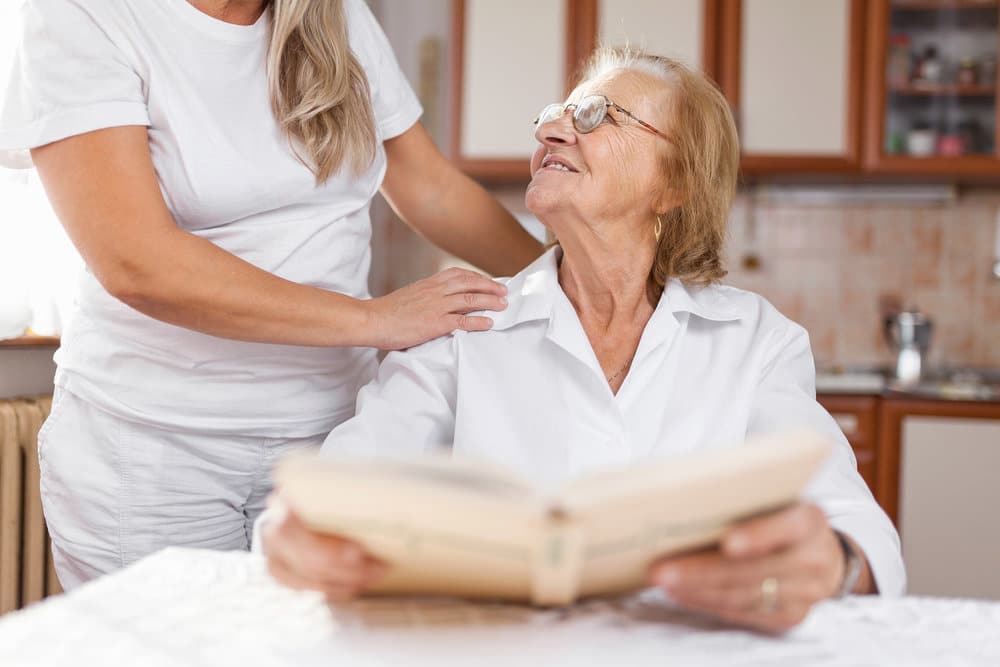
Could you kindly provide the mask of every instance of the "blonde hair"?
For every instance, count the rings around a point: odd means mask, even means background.
[[[670,139],[664,157],[663,185],[677,194],[679,203],[671,210],[662,215],[663,222],[649,279],[662,289],[671,277],[702,285],[718,282],[726,274],[722,259],[728,215],[736,192],[739,163],[739,147],[737,131],[728,102],[718,88],[706,77],[676,60],[629,49],[602,48],[595,52],[584,71],[581,82],[604,76],[617,70],[640,71],[663,80],[669,88],[668,126],[665,130]]]
[[[271,106],[279,126],[292,142],[299,159],[315,174],[317,183],[324,183],[347,162],[355,174],[360,174],[372,164],[376,149],[375,120],[370,98],[369,83],[362,67],[350,49],[343,0],[268,0],[273,13],[271,36],[267,54],[267,66]]]

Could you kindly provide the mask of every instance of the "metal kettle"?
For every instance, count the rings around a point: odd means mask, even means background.
[[[920,380],[932,333],[933,323],[926,315],[915,309],[908,309],[887,316],[885,320],[885,333],[886,339],[896,356],[894,376],[898,382],[906,384],[914,383]]]

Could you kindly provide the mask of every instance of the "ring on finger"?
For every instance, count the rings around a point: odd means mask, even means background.
[[[759,611],[764,614],[771,614],[777,609],[779,600],[779,583],[776,577],[771,576],[763,579],[760,585],[760,601],[758,607]]]

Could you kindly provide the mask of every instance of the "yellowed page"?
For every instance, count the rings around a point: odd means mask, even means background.
[[[433,457],[417,460],[358,459],[348,460],[314,456],[300,456],[283,461],[276,470],[277,481],[292,507],[315,529],[344,536],[363,544],[368,551],[393,566],[373,593],[457,595],[467,597],[523,600],[530,599],[533,586],[532,574],[547,517],[545,501],[529,486],[483,463]]]
[[[754,439],[733,448],[717,449],[600,474],[569,484],[562,496],[565,511],[579,523],[583,532],[582,581],[579,592],[581,596],[620,592],[647,586],[647,568],[657,557],[717,542],[726,527],[738,520],[787,505],[797,500],[831,448],[823,436],[802,432]]]

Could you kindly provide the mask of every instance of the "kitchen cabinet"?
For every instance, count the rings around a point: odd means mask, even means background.
[[[715,38],[719,0],[507,0],[454,0],[453,5],[451,94],[451,152],[454,162],[470,176],[493,182],[527,182],[529,175],[528,163],[535,145],[532,120],[545,105],[563,99],[596,45],[620,46],[626,44],[680,59],[711,74],[715,71],[717,47]]]
[[[535,145],[532,122],[544,105],[563,99],[569,71],[576,59],[576,42],[568,37],[577,31],[571,0],[454,0],[452,13],[451,130],[450,142],[453,161],[470,176],[493,181],[528,181],[529,161]]]
[[[814,172],[831,173],[859,171],[861,162],[861,128],[862,58],[864,9],[863,0],[723,0],[720,14],[721,68],[719,81],[734,110],[741,137],[742,153],[741,165],[745,175]]]
[[[1000,175],[1000,147],[995,137],[1000,118],[997,93],[1000,82],[996,64],[1000,39],[1000,2],[993,0],[870,0],[868,25],[866,114],[867,136],[864,160],[869,171],[888,174],[967,177]]]
[[[879,397],[870,395],[820,394],[817,399],[831,415],[840,427],[854,451],[859,472],[874,495],[876,491],[876,440],[878,435],[877,422]]]
[[[1000,404],[888,400],[884,402],[880,454],[884,457],[879,476],[900,534],[909,580],[908,591],[913,594],[976,597],[1000,599],[1000,526],[995,515],[1000,503],[1000,488],[995,479],[1000,466]]]

